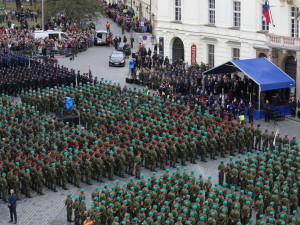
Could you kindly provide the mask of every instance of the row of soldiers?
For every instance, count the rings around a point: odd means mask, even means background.
[[[0,92],[10,96],[17,96],[23,92],[34,91],[45,89],[48,87],[53,88],[57,86],[64,85],[75,85],[76,82],[85,84],[92,81],[89,77],[80,73],[79,70],[76,74],[75,70],[56,64],[48,63],[44,63],[39,60],[30,60],[30,66],[29,63],[29,59],[21,55],[17,55],[14,53],[6,53],[8,54],[0,53]],[[9,66],[1,66],[4,59],[9,56],[14,59],[17,63],[14,63]]]
[[[29,59],[26,57],[18,53],[11,51],[5,50],[0,53],[0,66],[1,70],[3,67],[20,66],[28,66],[29,64]]]
[[[259,192],[257,196],[255,191],[237,191],[235,186],[231,186],[225,182],[221,184],[215,183],[213,186],[210,175],[205,181],[202,174],[196,175],[193,169],[189,174],[185,167],[182,171],[178,165],[177,169],[171,172],[168,168],[164,172],[158,176],[154,171],[151,177],[145,178],[142,174],[141,178],[135,181],[132,176],[129,182],[121,184],[117,179],[114,185],[110,187],[106,183],[102,191],[97,185],[91,195],[91,201],[90,208],[86,203],[90,200],[86,198],[84,189],[82,189],[80,195],[73,200],[71,194],[68,194],[65,204],[67,212],[67,220],[71,222],[74,213],[75,225],[82,224],[86,217],[90,218],[97,225],[102,225],[111,224],[115,225],[124,224],[146,224],[153,225],[164,224],[181,225],[185,224],[200,225],[224,225],[229,224],[240,225],[257,224],[261,225],[265,224],[270,225],[299,224],[299,219],[297,215],[297,209],[292,208],[290,213],[288,213],[287,207],[283,206],[279,209],[275,208],[276,202],[265,203],[266,193]]]

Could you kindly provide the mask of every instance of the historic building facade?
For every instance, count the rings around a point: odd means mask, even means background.
[[[216,66],[232,59],[245,59],[259,57],[267,57],[274,63],[296,80],[297,86],[300,87],[300,54],[299,22],[296,18],[300,4],[300,0],[269,0],[271,12],[272,24],[268,24],[265,20],[262,13],[265,0],[163,0],[157,2],[157,14],[155,20],[155,36],[161,47],[164,56],[168,56],[172,60],[180,58],[189,63],[194,62],[203,62],[211,65]],[[300,88],[298,88],[297,97],[300,98]]]

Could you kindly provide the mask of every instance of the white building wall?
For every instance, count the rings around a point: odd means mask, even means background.
[[[158,37],[164,37],[164,55],[172,59],[172,46],[174,37],[178,37],[184,42],[185,61],[191,63],[191,45],[195,44],[197,47],[197,63],[203,62],[207,63],[208,59],[207,44],[215,44],[215,65],[223,63],[232,59],[232,47],[240,48],[240,59],[256,58],[256,48],[264,47],[266,39],[265,33],[261,32],[262,10],[262,6],[265,0],[240,0],[241,4],[241,24],[240,29],[233,29],[233,0],[216,0],[215,19],[216,21],[215,26],[208,26],[208,0],[181,0],[182,7],[181,22],[175,21],[175,0],[158,0],[157,5],[158,10],[156,20],[157,21],[155,35],[158,41]],[[269,26],[269,33],[286,36],[290,36],[290,10],[291,6],[284,0],[278,0],[274,1],[270,1],[270,5],[275,27],[271,24]],[[295,0],[294,4],[300,6],[299,0]]]

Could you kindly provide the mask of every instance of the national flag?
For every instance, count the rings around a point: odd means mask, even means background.
[[[269,8],[267,0],[265,0],[265,2],[263,10],[263,16],[265,17],[266,21],[266,22],[271,23],[270,15]]]
[[[67,110],[73,109],[74,107],[74,98],[69,97],[65,97],[65,106]]]
[[[89,74],[88,74],[90,81],[92,78],[92,73],[90,69],[89,70]]]

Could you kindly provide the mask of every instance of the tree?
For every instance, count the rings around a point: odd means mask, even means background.
[[[21,0],[16,0],[16,7],[17,11],[21,11]]]
[[[97,14],[96,14],[98,6],[95,1],[96,0],[75,0],[77,1],[71,0],[47,0],[45,9],[46,8],[45,12],[46,18],[49,18],[54,16],[58,13],[63,13],[66,17],[74,20],[79,22],[86,18],[88,16],[92,17],[96,17]]]

